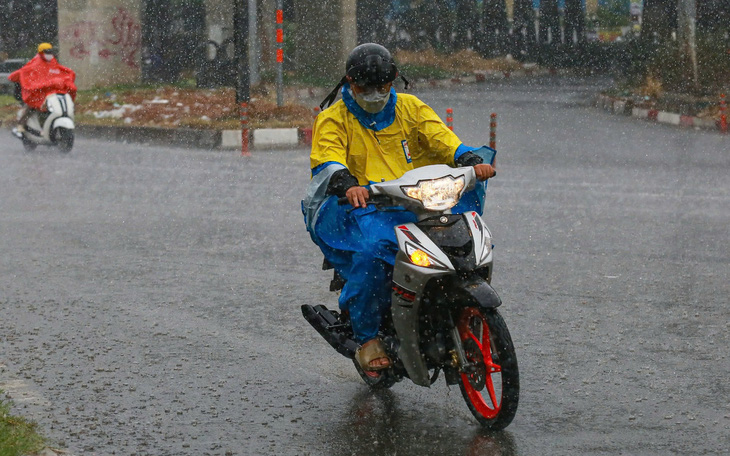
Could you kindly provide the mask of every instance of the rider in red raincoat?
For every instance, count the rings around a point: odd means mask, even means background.
[[[54,55],[54,51],[50,43],[41,43],[38,47],[38,54],[20,69],[7,76],[9,80],[20,84],[22,99],[26,106],[19,120],[18,132],[24,131],[26,123],[33,109],[38,110],[44,109],[45,98],[52,93],[70,94],[74,101],[76,95],[75,72],[70,69],[59,64]]]

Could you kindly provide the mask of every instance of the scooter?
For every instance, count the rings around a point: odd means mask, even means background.
[[[46,97],[43,110],[34,110],[27,120],[24,133],[14,129],[13,134],[21,140],[26,151],[33,151],[39,145],[57,146],[61,152],[68,153],[73,148],[74,140],[74,103],[70,94],[52,93]],[[20,119],[20,111],[17,118]]]
[[[478,182],[473,167],[454,168],[444,165],[431,165],[411,170],[397,180],[371,184],[369,203],[381,210],[400,205],[417,216],[417,222],[394,226],[398,247],[392,279],[391,308],[381,324],[380,335],[392,364],[376,376],[367,375],[354,358],[358,345],[353,339],[352,328],[347,314],[328,309],[323,305],[301,305],[303,316],[336,351],[352,360],[361,378],[372,389],[388,388],[407,377],[417,385],[428,387],[436,382],[441,370],[448,385],[458,384],[468,408],[479,423],[490,430],[501,430],[510,424],[516,413],[519,396],[519,371],[514,346],[506,324],[497,309],[502,301],[491,285],[493,258],[491,233],[478,213],[473,211],[452,215],[451,208]],[[336,271],[329,290],[339,291],[344,283]]]

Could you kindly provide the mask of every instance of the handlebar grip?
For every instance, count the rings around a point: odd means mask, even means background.
[[[492,178],[496,177],[497,173],[496,169],[495,171],[494,169],[494,173],[492,177],[490,178]]]
[[[341,197],[339,198],[338,199],[338,205],[342,205],[349,204],[349,201],[347,197]]]

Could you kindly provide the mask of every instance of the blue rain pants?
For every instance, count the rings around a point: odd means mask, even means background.
[[[398,248],[394,229],[396,225],[417,221],[415,215],[401,208],[391,208],[387,210],[376,210],[374,206],[354,209],[349,204],[338,205],[336,197],[329,197],[321,206],[315,228],[315,239],[327,260],[346,281],[339,298],[340,310],[349,312],[356,342],[363,343],[377,336],[382,317],[390,307],[392,271]]]

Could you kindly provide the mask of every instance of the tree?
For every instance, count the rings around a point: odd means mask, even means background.
[[[685,69],[684,75],[684,79],[691,82],[692,86],[695,90],[699,89],[699,81],[696,42],[696,0],[678,0],[678,37],[681,44],[680,48]]]
[[[565,8],[564,12],[565,22],[565,36],[566,42],[570,45],[578,45],[579,47],[583,45],[585,41],[585,14],[583,9],[582,0],[565,0]]]
[[[0,0],[0,54],[7,53],[9,46],[9,42],[11,38],[9,33],[10,29],[10,5],[8,0]]]
[[[454,9],[453,13],[455,18],[454,23],[454,48],[459,49],[466,49],[472,46],[474,41],[475,36],[479,27],[479,19],[478,8],[476,0],[455,0]]]
[[[698,30],[710,32],[721,31],[730,31],[730,3],[726,0],[697,0],[697,24]]]
[[[28,57],[28,53],[33,52],[40,42],[47,42],[56,43],[58,34],[57,23],[57,0],[0,0],[0,51],[19,57]]]
[[[515,39],[515,45],[517,53],[521,55],[526,55],[530,53],[534,47],[536,41],[535,30],[535,21],[532,0],[514,0],[513,21],[513,35]]]
[[[600,26],[603,27],[613,28],[631,25],[630,5],[628,0],[606,0],[599,8],[597,12],[597,19]]]
[[[659,43],[667,41],[671,39],[672,33],[676,31],[677,25],[677,0],[644,0],[643,19],[641,34],[641,40],[645,43]]]
[[[541,0],[539,8],[539,36],[541,44],[550,44],[554,46],[561,43],[561,34],[559,13],[557,0]]]
[[[486,56],[503,55],[506,50],[507,41],[509,30],[507,17],[506,4],[504,0],[483,0],[482,20],[483,28],[482,28],[479,47],[482,54]]]
[[[172,82],[177,79],[177,69],[173,68],[169,63],[172,57],[171,53],[180,52],[172,46],[171,37],[172,12],[171,0],[144,0],[142,14],[142,54],[143,60],[142,75],[145,80],[164,82]]]
[[[358,43],[365,43],[370,42],[383,43],[387,36],[384,11],[383,2],[379,0],[359,0],[356,7],[357,29],[357,37]]]

